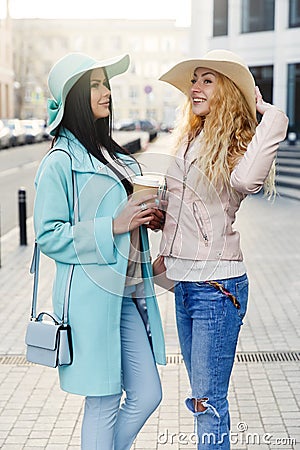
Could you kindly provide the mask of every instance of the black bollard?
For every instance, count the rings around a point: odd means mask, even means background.
[[[26,217],[26,191],[24,188],[20,188],[18,192],[19,215],[20,238],[20,245],[27,245],[27,238]]]

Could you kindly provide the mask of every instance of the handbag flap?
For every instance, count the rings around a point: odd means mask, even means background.
[[[25,341],[27,345],[32,346],[43,348],[51,350],[55,350],[57,347],[58,339],[58,335],[59,329],[61,325],[56,325],[56,324],[39,321],[33,321],[28,323]]]

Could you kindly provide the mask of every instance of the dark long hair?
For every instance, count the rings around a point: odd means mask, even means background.
[[[61,134],[61,127],[67,128],[81,143],[86,149],[88,153],[92,155],[104,164],[109,165],[112,170],[116,172],[105,158],[101,150],[101,146],[105,148],[113,159],[118,160],[116,152],[127,155],[130,153],[118,144],[112,137],[112,101],[110,96],[110,113],[108,117],[98,119],[95,121],[92,111],[91,106],[90,82],[91,70],[84,73],[71,89],[66,98],[63,118],[55,132],[55,136],[53,141],[52,146]],[[117,172],[128,194],[132,193],[132,184]],[[111,89],[109,83],[107,88]],[[105,75],[107,75],[104,68]]]

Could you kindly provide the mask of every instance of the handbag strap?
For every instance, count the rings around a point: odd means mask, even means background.
[[[31,314],[30,319],[32,320],[36,319],[37,298],[38,290],[39,273],[40,257],[40,249],[38,244],[35,240],[34,247],[34,251],[30,268],[30,273],[34,275],[33,292],[32,297]],[[74,268],[74,264],[71,264],[69,268],[64,298],[63,312],[63,316],[62,321],[65,326],[68,322],[68,311],[70,292],[71,284]],[[75,173],[72,169],[73,198],[74,217],[71,225],[74,225],[79,222],[78,195],[77,182]],[[53,150],[56,151],[62,151],[67,154],[71,158],[67,152],[63,150]]]

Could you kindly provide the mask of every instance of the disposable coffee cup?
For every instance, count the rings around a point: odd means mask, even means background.
[[[158,193],[158,189],[160,185],[161,184],[159,179],[153,177],[140,175],[139,176],[135,176],[133,180],[133,193],[134,197],[138,200],[141,198],[143,198],[148,195],[157,195]],[[151,203],[154,200],[149,200],[147,201]]]

